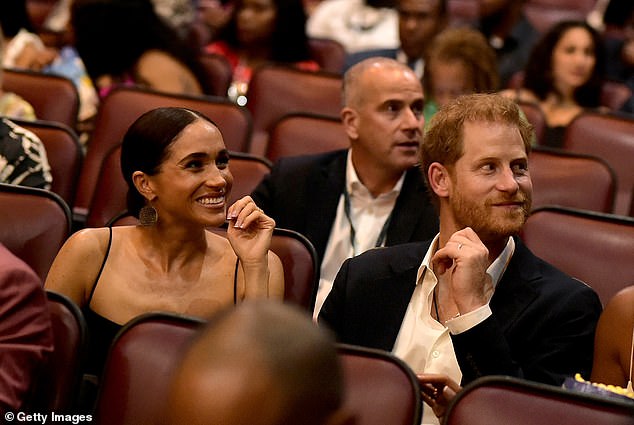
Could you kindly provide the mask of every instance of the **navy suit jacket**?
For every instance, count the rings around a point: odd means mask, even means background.
[[[271,172],[258,186],[252,194],[255,203],[276,221],[276,226],[294,230],[306,236],[314,245],[321,263],[336,214],[339,199],[345,188],[347,150],[339,150],[322,154],[282,158],[275,164]],[[418,168],[413,168],[407,172],[402,188],[395,205],[391,221],[387,229],[386,246],[416,241],[422,241],[432,237],[438,232],[438,217],[429,199],[422,176]]]
[[[598,296],[590,287],[572,278],[535,256],[517,237],[515,252],[490,301],[492,316],[466,332],[451,337],[465,384],[481,376],[498,374],[514,376],[548,384],[561,385],[565,377],[580,373],[585,377],[589,377],[592,361],[595,329],[602,308]],[[335,280],[333,288],[326,300],[319,316],[319,323],[331,326],[340,342],[392,351],[409,302],[415,287],[417,271],[432,241],[371,250],[344,262]]]

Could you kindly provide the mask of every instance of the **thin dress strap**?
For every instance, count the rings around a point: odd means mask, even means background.
[[[237,256],[236,261],[234,275],[233,283],[234,293],[233,299],[234,303],[234,305],[237,305],[237,279],[239,263],[239,259]]]
[[[89,306],[91,302],[95,290],[107,260],[111,246],[112,238],[112,227],[108,227],[109,231],[109,236],[107,248],[106,253],[104,257],[98,274],[96,278],[91,291],[87,302],[86,305]]]

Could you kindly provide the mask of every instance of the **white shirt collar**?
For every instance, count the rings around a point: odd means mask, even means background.
[[[506,246],[500,254],[490,265],[487,269],[486,272],[491,276],[494,287],[495,288],[506,269],[514,252],[515,247],[515,243],[513,238],[509,236]],[[422,276],[426,269],[432,270],[431,263],[431,259],[434,253],[437,251],[438,247],[439,234],[438,233],[432,241],[422,262],[417,274],[417,280],[416,284],[422,283]]]
[[[370,192],[360,180],[353,165],[351,157],[351,150],[348,149],[346,169],[346,189],[349,194],[362,194],[366,196],[371,196]],[[405,179],[406,171],[404,171],[399,179],[390,191],[382,194],[378,197],[396,196],[400,193]]]

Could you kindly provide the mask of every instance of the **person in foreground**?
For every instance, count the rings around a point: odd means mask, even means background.
[[[141,225],[84,229],[72,235],[59,252],[46,279],[45,288],[65,294],[83,308],[89,328],[91,344],[89,373],[99,375],[110,343],[121,326],[134,317],[150,311],[165,311],[205,317],[226,305],[235,304],[250,298],[281,298],[284,292],[283,273],[280,259],[268,250],[275,222],[264,214],[249,197],[244,197],[231,206],[226,204],[233,180],[230,170],[230,159],[220,131],[208,118],[197,112],[182,108],[158,108],[145,113],[133,123],[123,138],[121,156],[122,171],[128,186],[128,211],[140,219]],[[229,220],[226,238],[209,231],[205,228],[220,226]]]
[[[309,315],[295,307],[272,301],[253,301],[244,303],[235,309],[225,310],[212,317],[207,325],[199,332],[179,363],[172,380],[166,406],[166,424],[297,425],[354,425],[354,417],[342,406],[344,390],[342,372],[333,337],[328,332],[313,325]]]
[[[30,268],[0,243],[0,364],[0,414],[3,418],[6,413],[34,407],[29,405],[33,388],[37,387],[39,374],[47,367],[47,360],[53,349],[53,334],[45,296],[40,280]]]
[[[517,236],[530,212],[532,188],[528,159],[532,129],[513,101],[498,94],[474,94],[459,97],[448,104],[435,115],[422,143],[420,156],[427,184],[439,211],[440,231],[434,240],[369,251],[344,263],[319,316],[319,323],[330,325],[341,342],[393,351],[417,373],[446,374],[451,380],[465,384],[481,376],[497,374],[514,376],[560,386],[565,378],[578,372],[588,377],[592,363],[593,340],[601,305],[597,294],[585,284],[568,276],[532,254]],[[423,423],[438,423],[427,405]]]
[[[320,264],[320,280],[315,302],[315,318],[332,285],[335,276],[344,260],[374,247],[424,240],[433,236],[438,231],[438,219],[424,187],[424,183],[416,165],[419,160],[418,152],[424,125],[423,110],[424,98],[420,81],[409,67],[390,58],[376,57],[367,59],[350,68],[344,75],[341,120],[350,143],[350,148],[321,154],[282,158],[252,193],[253,199],[282,227],[297,231],[305,235],[315,246]]]

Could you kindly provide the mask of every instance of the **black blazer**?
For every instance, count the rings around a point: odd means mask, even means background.
[[[275,164],[271,172],[258,186],[251,195],[257,205],[276,221],[276,226],[298,231],[307,237],[314,245],[321,263],[335,217],[339,199],[345,188],[347,150],[340,150],[322,154],[282,158]],[[407,172],[402,189],[396,202],[386,238],[386,246],[429,239],[438,232],[438,217],[429,199],[422,176],[418,168],[412,168]]]
[[[554,385],[561,385],[565,377],[580,373],[587,378],[591,370],[595,329],[602,308],[598,297],[593,290],[581,282],[572,278],[535,256],[517,237],[515,252],[491,299],[492,316],[468,331],[451,337],[465,384],[480,376],[498,374],[514,376]],[[328,325],[334,330],[340,342],[387,350],[392,350],[415,285],[417,272],[431,241],[375,249],[345,261],[335,280],[333,288],[326,300],[319,316],[319,323]]]

